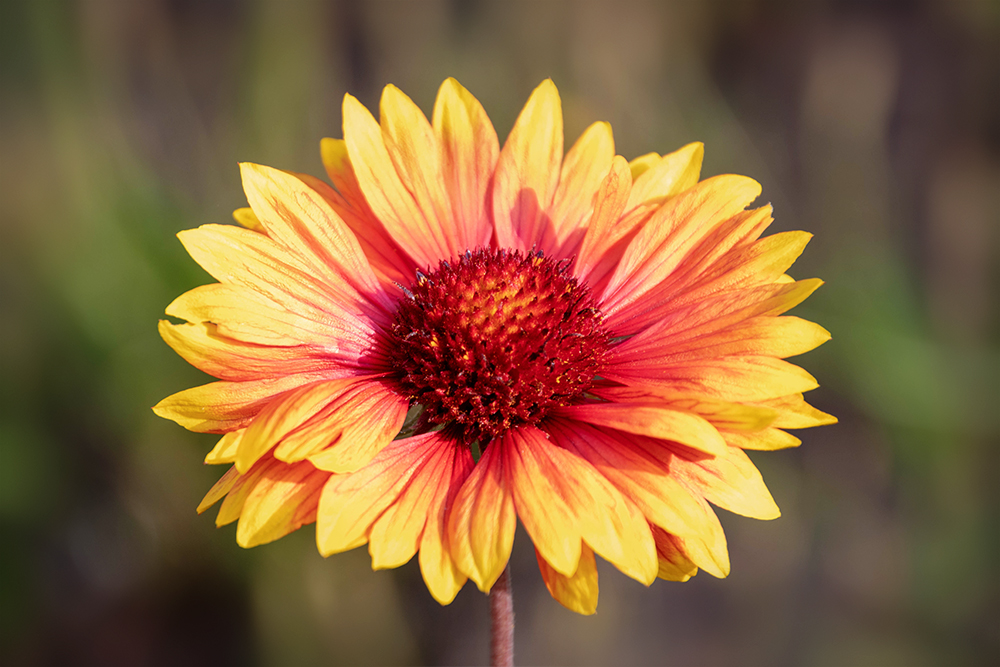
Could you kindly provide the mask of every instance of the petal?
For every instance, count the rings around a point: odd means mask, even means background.
[[[492,205],[495,235],[499,246],[524,251],[530,250],[550,223],[545,213],[551,204],[558,184],[560,164],[563,156],[563,130],[561,104],[557,89],[551,80],[546,80],[536,88],[518,117],[500,153],[494,178]]]
[[[623,403],[589,403],[555,408],[551,414],[640,435],[677,442],[709,454],[723,454],[726,450],[725,441],[713,425],[697,415],[651,404],[642,405]]]
[[[269,451],[286,436],[298,428],[358,383],[365,383],[365,378],[346,378],[312,383],[298,388],[286,394],[263,409],[247,430],[241,440],[237,456],[236,465],[241,472],[245,472],[262,456]]]
[[[320,503],[317,531],[318,547],[324,556],[353,548],[369,541],[374,568],[395,567],[409,560],[418,547],[429,550],[427,555],[421,554],[421,568],[432,594],[443,604],[449,603],[465,580],[451,562],[447,545],[440,537],[448,502],[471,470],[473,463],[467,447],[443,438],[437,433],[429,433],[394,442],[383,450],[369,465],[351,474],[333,476],[324,489]]]
[[[694,142],[660,158],[655,153],[633,160],[630,164],[634,184],[626,211],[631,211],[640,206],[661,203],[694,186],[698,182],[704,154],[704,145],[700,142]]]
[[[352,373],[351,366],[355,364],[363,349],[337,349],[336,344],[325,348],[302,345],[291,347],[261,345],[239,341],[219,334],[216,325],[203,323],[176,325],[162,319],[159,323],[159,331],[164,341],[189,363],[200,370],[220,379],[239,382],[257,380],[292,374],[317,374],[335,377]]]
[[[607,400],[622,403],[637,403],[642,404],[657,403],[673,409],[693,413],[705,419],[718,429],[746,431],[757,431],[765,428],[773,423],[777,415],[776,410],[762,405],[752,405],[714,400],[699,396],[687,396],[668,390],[659,390],[652,388],[638,388],[621,386],[605,387],[596,386],[591,389],[591,393]]]
[[[567,153],[563,161],[558,185],[548,215],[551,224],[546,230],[546,235],[539,243],[539,247],[549,255],[558,258],[572,257],[581,241],[595,207],[595,198],[611,168],[615,155],[614,143],[611,126],[604,122],[597,122],[588,127]]]
[[[177,234],[185,248],[196,262],[222,283],[248,287],[288,310],[325,326],[332,337],[346,341],[354,340],[369,345],[374,329],[370,318],[336,299],[298,258],[264,235],[229,225],[204,225],[196,229],[183,231]]]
[[[427,438],[427,446],[420,466],[397,499],[372,525],[368,536],[373,569],[394,568],[406,563],[415,553],[424,540],[427,524],[433,523],[438,536],[436,545],[439,549],[439,557],[447,558],[448,554],[440,536],[448,497],[455,495],[471,470],[473,463],[468,447],[440,437]],[[451,582],[445,581],[439,588],[447,590],[458,581],[453,573]],[[446,568],[443,562],[437,564],[441,571],[447,569],[454,570],[454,566]]]
[[[197,287],[185,293],[173,301],[166,309],[166,314],[193,323],[214,323],[219,334],[245,342],[263,345],[292,346],[308,343],[321,344],[328,342],[330,332],[318,323],[289,311],[247,287],[215,283]]]
[[[189,430],[210,433],[225,433],[247,426],[259,412],[277,396],[304,384],[324,378],[316,375],[301,374],[244,382],[216,382],[184,390],[165,398],[153,408],[154,413],[161,417],[172,420]]]
[[[232,215],[234,220],[239,224],[248,229],[258,232],[266,233],[266,231],[250,207],[244,207],[234,210]]]
[[[793,393],[808,391],[819,386],[814,377],[802,369],[782,360],[761,356],[742,356],[678,362],[667,362],[646,367],[617,365],[601,372],[604,377],[638,387],[667,388],[681,393],[698,394],[725,401],[761,401]]]
[[[343,106],[344,135],[350,160],[360,188],[372,210],[382,223],[393,240],[421,267],[435,267],[440,260],[453,258],[452,245],[455,241],[444,226],[449,221],[427,216],[404,183],[386,144],[388,129],[384,132],[367,109],[351,95],[345,95]],[[422,123],[406,128],[395,128],[397,132],[425,133],[427,120],[421,116]],[[394,122],[407,122],[393,116]],[[397,152],[406,148],[393,148]],[[409,159],[415,160],[416,156],[410,155]],[[391,105],[394,113],[397,105]]]
[[[450,196],[453,218],[467,249],[488,246],[492,232],[488,206],[491,181],[499,153],[499,144],[496,132],[481,103],[453,78],[449,78],[440,86],[433,113],[433,127],[442,151],[444,181]]]
[[[315,521],[320,491],[330,474],[316,469],[307,462],[289,465],[273,465],[261,474],[244,502],[237,529],[237,544],[246,548],[270,542],[282,537],[304,525]]]
[[[743,451],[734,447],[727,447],[727,451],[722,455],[690,461],[686,456],[678,456],[674,462],[673,473],[691,488],[695,489],[714,505],[743,516],[765,520],[775,519],[780,516],[780,512],[757,469]]]
[[[537,549],[535,551],[540,571],[547,588],[552,596],[565,607],[580,614],[590,615],[596,612],[598,597],[598,574],[593,551],[587,546],[583,545],[577,569],[572,576],[567,577],[556,570],[545,560]]]
[[[761,431],[749,433],[724,432],[723,437],[730,446],[743,449],[771,451],[796,447],[802,443],[800,439],[778,428],[768,428]]]
[[[295,173],[297,177],[319,194],[353,232],[373,271],[385,290],[393,294],[399,284],[408,284],[413,278],[417,265],[395,242],[372,211],[360,191],[347,155],[345,141],[326,138],[321,141],[321,149],[323,160],[329,175],[340,191],[335,190],[321,180],[306,174]]]
[[[240,476],[235,466],[231,466],[223,476],[216,482],[203,499],[197,508],[197,512],[201,514],[227,495],[238,481]]]
[[[448,517],[447,538],[455,564],[461,571],[475,582],[482,592],[488,592],[504,569],[510,557],[516,525],[516,516],[509,477],[506,471],[501,447],[489,445],[455,498]]]
[[[503,449],[517,513],[538,550],[552,567],[564,575],[570,576],[577,570],[582,540],[626,574],[648,585],[656,576],[655,548],[646,522],[641,514],[592,466],[574,453],[556,446],[539,429],[524,427],[508,431],[499,446]]]
[[[573,270],[574,275],[582,282],[586,281],[591,274],[606,258],[609,249],[617,243],[629,230],[618,224],[623,210],[627,202],[632,182],[628,167],[623,158],[616,156],[613,160],[609,171],[600,186],[594,202],[594,211],[577,252]]]
[[[547,428],[557,443],[586,460],[616,487],[630,502],[635,504],[649,522],[687,540],[692,560],[707,571],[723,577],[728,571],[728,559],[724,534],[715,514],[701,496],[672,476],[672,466],[678,456],[665,443],[640,436],[626,435],[605,429],[553,418]]]
[[[761,406],[778,411],[773,426],[780,428],[806,428],[837,423],[837,418],[821,411],[806,403],[802,394],[794,394],[763,402]]]
[[[683,541],[656,526],[651,526],[659,561],[659,570],[658,577],[666,580],[683,582],[688,580],[697,573],[698,568],[684,553],[682,547]]]
[[[746,177],[728,175],[715,177],[702,182],[666,202],[642,228],[631,241],[601,297],[604,313],[609,316],[624,308],[652,289],[674,271],[690,249],[728,219],[741,211],[760,194],[760,184]]]
[[[391,303],[380,286],[353,233],[319,194],[293,175],[265,166],[242,162],[240,166],[245,191],[249,204],[271,238],[289,248],[309,268],[314,279],[319,280],[338,303],[349,303],[359,310],[369,310],[376,302],[391,310]]]
[[[441,604],[450,604],[467,579],[455,563],[447,537],[447,521],[449,508],[453,506],[456,495],[472,471],[474,463],[471,453],[466,446],[452,446],[450,450],[451,460],[442,464],[436,477],[437,483],[435,499],[431,507],[420,543],[419,564],[423,578],[432,596]]]
[[[439,259],[448,259],[459,256],[479,241],[475,233],[466,235],[467,226],[458,224],[453,216],[450,194],[446,188],[442,149],[435,131],[422,112],[411,99],[391,84],[384,88],[380,104],[381,125],[385,147],[406,190],[410,192],[426,223],[425,234],[433,239],[440,252]],[[472,232],[481,232],[473,226]]]
[[[240,441],[247,429],[243,428],[225,434],[217,443],[205,459],[205,464],[217,464],[232,463],[235,461]]]

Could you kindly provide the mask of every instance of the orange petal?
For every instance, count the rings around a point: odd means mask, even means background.
[[[630,243],[601,297],[605,314],[609,316],[624,308],[655,287],[675,270],[690,249],[697,246],[700,241],[728,219],[741,211],[760,194],[760,185],[751,179],[739,176],[717,176],[702,182],[666,202],[643,227]]]
[[[504,457],[500,446],[489,445],[455,498],[448,517],[447,538],[455,564],[461,571],[475,582],[481,591],[488,592],[506,566],[511,552],[516,525],[516,516],[509,477],[505,470]]]
[[[208,433],[225,433],[247,426],[258,413],[277,396],[304,384],[323,379],[321,376],[302,374],[244,382],[216,382],[184,390],[165,398],[153,408],[154,413],[161,417],[172,420],[189,430]]]
[[[726,445],[720,434],[711,423],[695,414],[674,410],[661,405],[620,403],[588,403],[557,408],[552,411],[551,415],[569,418],[622,431],[676,442],[713,455],[726,453]]]
[[[443,462],[437,472],[437,485],[435,498],[431,505],[420,544],[419,563],[423,578],[432,596],[441,604],[450,604],[467,579],[455,563],[447,537],[447,521],[449,508],[454,506],[455,497],[472,470],[474,464],[471,453],[466,446],[453,446],[449,450],[451,459]]]
[[[588,127],[567,153],[563,161],[558,185],[548,215],[551,225],[545,230],[547,235],[540,240],[539,246],[548,255],[558,258],[572,257],[582,240],[595,207],[595,198],[611,168],[615,155],[611,126],[604,122],[597,122]]]
[[[466,244],[464,248],[473,249],[489,245],[492,229],[488,207],[491,179],[498,159],[499,147],[497,135],[482,105],[453,78],[449,78],[440,86],[433,113],[433,127],[441,148],[444,182],[450,196],[453,219],[458,229],[459,238]]]
[[[394,241],[422,267],[436,267],[440,260],[453,258],[452,239],[443,227],[447,222],[422,209],[404,183],[386,144],[386,139],[391,136],[389,130],[383,130],[364,106],[350,95],[345,95],[343,106],[344,134],[350,160],[360,188],[372,210],[382,223]],[[406,125],[407,120],[393,118],[415,133],[430,131],[422,126],[428,122],[421,115],[422,124]],[[395,113],[399,104],[391,103],[390,112]],[[409,155],[400,158],[414,160],[417,156]]]
[[[626,574],[648,585],[656,576],[655,548],[646,521],[630,502],[594,467],[574,453],[554,445],[541,430],[530,427],[508,430],[499,446],[503,449],[517,513],[539,552],[554,569],[568,577],[577,571],[582,540]]]
[[[307,462],[288,465],[273,465],[260,475],[244,502],[237,529],[237,543],[245,548],[274,541],[315,520],[320,491],[330,474],[316,469]]]
[[[384,88],[380,104],[381,123],[385,146],[404,186],[410,192],[426,223],[424,233],[432,238],[442,254],[439,258],[446,259],[460,256],[465,250],[475,246],[483,235],[483,230],[477,227],[468,228],[454,219],[450,194],[446,186],[442,147],[434,130],[420,109],[404,93],[394,86],[389,85]]]
[[[322,283],[328,294],[338,303],[349,303],[363,312],[370,310],[375,302],[390,310],[392,305],[379,284],[353,233],[319,194],[293,175],[265,166],[242,162],[241,169],[244,189],[250,206],[267,231],[269,236],[289,249],[308,267],[314,280]]]
[[[518,117],[499,156],[493,186],[492,207],[496,240],[500,247],[521,250],[530,250],[535,242],[541,238],[550,221],[545,213],[549,209],[558,184],[560,165],[563,155],[563,129],[561,105],[557,89],[551,80],[545,80],[536,88]]]
[[[536,547],[535,551],[540,571],[547,588],[552,596],[565,607],[580,614],[590,615],[596,612],[598,597],[598,574],[593,551],[587,545],[583,545],[577,569],[573,575],[568,577],[560,573],[547,563]]]

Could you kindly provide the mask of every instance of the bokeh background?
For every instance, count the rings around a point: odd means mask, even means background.
[[[224,221],[243,204],[236,163],[245,160],[321,175],[318,139],[340,133],[340,99],[349,90],[374,110],[382,85],[395,82],[429,112],[439,82],[454,75],[482,100],[503,138],[534,85],[552,76],[563,95],[568,143],[594,120],[610,120],[622,155],[666,152],[695,139],[707,143],[705,175],[732,172],[754,175],[777,210],[774,230],[806,229],[817,235],[793,273],[828,281],[797,313],[830,328],[834,340],[800,360],[823,384],[811,400],[840,417],[840,425],[803,432],[802,448],[754,457],[785,514],[767,524],[723,513],[734,565],[727,581],[701,574],[686,584],[656,582],[649,591],[610,568],[602,569],[600,611],[587,619],[564,610],[545,593],[527,538],[519,534],[513,560],[519,662],[548,664],[781,665],[1000,665],[1000,4],[994,0],[926,2],[707,2],[438,0],[433,2],[270,0],[2,0],[0,12],[0,663],[12,665],[226,665],[467,664],[487,661],[487,601],[471,584],[445,609],[429,598],[414,562],[397,571],[372,573],[365,549],[323,560],[315,551],[312,528],[247,552],[194,507],[222,470],[200,463],[214,440],[154,417],[149,407],[166,395],[207,380],[162,344],[154,325],[172,298],[209,278],[185,255],[174,233],[203,223]]]

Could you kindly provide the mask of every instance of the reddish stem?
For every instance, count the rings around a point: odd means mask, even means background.
[[[514,641],[514,618],[512,594],[508,564],[493,586],[489,594],[491,615],[491,666],[496,667],[513,667]]]

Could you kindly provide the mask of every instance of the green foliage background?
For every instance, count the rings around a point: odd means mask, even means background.
[[[775,230],[807,229],[817,236],[792,273],[797,277],[821,276],[829,283],[796,312],[831,329],[834,340],[800,360],[824,384],[812,400],[842,420],[837,426],[803,432],[801,449],[755,456],[785,516],[770,523],[724,515],[734,572],[723,582],[702,574],[686,584],[657,583],[649,590],[604,567],[599,613],[587,619],[565,611],[545,593],[526,535],[519,535],[513,556],[519,661],[526,663],[878,665],[997,664],[1000,660],[1000,351],[1000,5],[991,0],[952,2],[601,2],[213,0],[5,0],[0,7],[0,660],[7,664],[244,664],[477,663],[487,659],[486,601],[470,584],[447,609],[431,601],[413,563],[397,571],[372,573],[364,549],[322,560],[308,528],[277,543],[247,551],[193,508],[222,470],[200,464],[213,441],[156,418],[148,408],[169,393],[206,381],[161,343],[154,326],[167,302],[208,279],[173,238],[180,229],[226,220],[243,202],[236,163],[245,160],[320,175],[319,138],[340,135],[340,98],[348,90],[375,110],[382,85],[394,82],[429,111],[439,82],[453,75],[482,100],[503,138],[533,86],[550,75],[563,93],[568,143],[593,120],[609,120],[625,157],[705,141],[707,175],[732,171],[757,177],[776,210]]]

